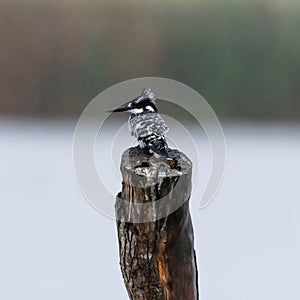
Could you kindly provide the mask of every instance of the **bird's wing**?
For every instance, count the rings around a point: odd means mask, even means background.
[[[149,114],[145,114],[137,115],[130,119],[131,134],[136,137],[141,137],[148,136],[152,134],[159,136],[165,137],[167,130],[168,132],[168,128],[166,125],[164,120],[159,114],[155,113],[147,113]]]

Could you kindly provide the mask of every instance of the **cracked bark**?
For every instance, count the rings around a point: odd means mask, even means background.
[[[189,300],[199,299],[196,259],[194,248],[193,228],[189,211],[189,202],[191,187],[192,163],[184,154],[176,150],[171,150],[172,160],[168,165],[165,159],[147,155],[138,147],[128,148],[122,155],[121,170],[123,178],[122,191],[117,195],[116,206],[117,227],[118,233],[120,262],[121,270],[129,298],[135,300],[178,300],[182,299]]]

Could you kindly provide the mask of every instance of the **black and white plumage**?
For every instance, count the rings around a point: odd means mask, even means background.
[[[157,108],[155,101],[156,99],[153,92],[149,89],[143,89],[142,94],[131,101],[126,103],[118,108],[111,111],[112,112],[122,112],[127,111],[131,113],[128,122],[131,135],[135,137],[139,143],[139,147],[148,149],[150,153],[154,153],[155,156],[162,156],[170,159],[167,142],[166,141],[166,134],[168,130],[164,120],[160,115]]]

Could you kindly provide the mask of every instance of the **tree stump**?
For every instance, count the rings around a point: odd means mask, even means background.
[[[173,160],[168,161],[164,158],[157,158],[153,155],[148,154],[138,147],[128,148],[122,155],[121,170],[123,178],[122,191],[117,195],[116,206],[116,212],[121,272],[130,298],[134,300],[181,300],[192,300],[199,299],[196,259],[194,248],[193,228],[189,211],[189,201],[191,190],[192,163],[184,154],[176,150],[171,150],[170,153]]]

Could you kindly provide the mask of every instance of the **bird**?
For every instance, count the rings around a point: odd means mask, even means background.
[[[120,112],[129,112],[130,114],[128,121],[130,134],[137,139],[140,148],[147,150],[149,154],[153,154],[156,158],[161,157],[171,160],[169,149],[166,139],[166,132],[169,130],[163,118],[159,113],[156,103],[157,99],[150,88],[144,88],[139,96],[115,109],[108,111],[113,113]]]

